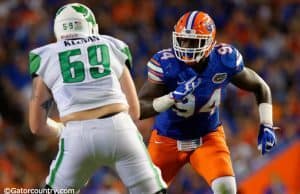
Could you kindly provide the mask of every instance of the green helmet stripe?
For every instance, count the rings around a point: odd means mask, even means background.
[[[95,17],[94,19],[93,13],[90,13],[92,12],[88,10],[85,6],[79,5],[73,5],[72,7],[75,11],[80,13],[83,14],[84,17],[86,18],[87,22],[94,24],[92,25],[96,24]]]
[[[65,6],[61,7],[56,13],[56,16],[60,14],[66,7],[67,6]]]
[[[90,14],[86,19],[86,20],[94,25],[95,24],[96,24],[94,17]]]

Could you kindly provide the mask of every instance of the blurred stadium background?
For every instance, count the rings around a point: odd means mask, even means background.
[[[128,43],[133,54],[134,68],[132,72],[138,90],[146,77],[146,61],[157,51],[171,46],[171,33],[178,18],[187,11],[194,10],[203,10],[209,13],[215,21],[217,28],[217,41],[234,44],[244,56],[245,64],[261,75],[271,87],[273,96],[275,124],[282,129],[278,132],[278,146],[271,154],[262,157],[256,148],[258,125],[258,119],[254,96],[229,86],[221,117],[226,129],[227,141],[229,145],[239,188],[239,194],[300,194],[300,188],[300,9],[300,2],[296,0],[197,0],[149,0],[145,1],[131,0],[84,0],[78,2],[85,4],[91,8],[95,14],[102,34],[112,35]],[[48,172],[49,165],[57,150],[57,139],[42,138],[33,136],[30,132],[27,122],[27,104],[30,97],[31,85],[31,79],[28,73],[28,50],[55,41],[52,26],[56,10],[63,4],[76,1],[54,0],[0,0],[0,7],[0,145],[0,194],[4,187],[29,188],[40,188]],[[114,172],[106,168],[102,168],[96,173],[81,194],[125,194],[126,191]],[[201,178],[195,174],[190,167],[186,166],[177,177],[170,189],[170,194],[211,194],[210,190]],[[151,120],[143,123],[140,127],[146,141]]]

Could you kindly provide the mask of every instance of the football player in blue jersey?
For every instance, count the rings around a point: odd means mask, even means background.
[[[270,151],[276,143],[276,138],[273,126],[271,92],[264,80],[252,70],[244,66],[243,59],[239,51],[230,44],[217,44],[215,39],[216,31],[214,22],[208,14],[200,11],[192,11],[183,15],[176,24],[173,34],[173,48],[157,52],[148,62],[148,79],[139,92],[139,96],[141,108],[141,119],[149,118],[156,115],[155,121],[149,142],[148,149],[153,161],[162,171],[164,180],[169,184],[184,164],[190,163],[197,173],[203,177],[211,187],[215,194],[235,194],[237,189],[228,146],[226,145],[223,127],[219,118],[219,108],[222,98],[222,92],[230,82],[240,88],[252,92],[256,97],[260,121],[258,141],[258,149],[264,154]]]

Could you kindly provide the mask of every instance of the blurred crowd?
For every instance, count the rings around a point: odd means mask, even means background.
[[[232,86],[228,87],[222,109],[221,118],[225,127],[228,145],[230,146],[233,163],[238,182],[246,178],[250,172],[255,171],[292,142],[299,137],[300,127],[300,3],[296,0],[203,0],[199,1],[195,0],[149,0],[145,1],[131,0],[107,0],[103,1],[89,0],[77,0],[92,9],[96,16],[99,26],[100,33],[114,36],[128,43],[132,52],[134,66],[132,72],[138,90],[146,78],[146,62],[157,51],[172,46],[172,33],[173,27],[181,15],[187,11],[198,10],[206,11],[214,19],[217,29],[217,41],[232,44],[239,49],[244,58],[245,65],[255,70],[270,85],[273,95],[274,123],[282,129],[278,131],[278,145],[275,151],[269,155],[262,157],[256,147],[259,122],[256,104],[254,96]],[[9,187],[37,188],[42,186],[44,179],[48,173],[48,168],[57,151],[57,139],[42,138],[33,136],[30,132],[27,121],[27,108],[31,93],[31,78],[28,72],[28,51],[36,47],[55,41],[53,30],[53,20],[57,9],[66,3],[77,1],[57,0],[1,0],[0,5],[0,134],[0,188]],[[113,170],[102,168],[96,173],[87,186],[81,193],[88,194],[92,193],[105,194],[123,194],[127,192]],[[205,182],[187,165],[177,177],[170,189],[170,194],[207,194],[211,193]],[[281,187],[275,186],[266,189],[266,193],[284,193],[284,185]],[[283,191],[271,191],[279,188]]]

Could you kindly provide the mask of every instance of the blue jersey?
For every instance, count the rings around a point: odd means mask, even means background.
[[[154,129],[157,129],[159,134],[165,136],[180,140],[196,139],[210,132],[215,131],[217,127],[221,124],[219,117],[219,106],[222,100],[224,90],[229,83],[232,76],[243,70],[244,66],[242,57],[238,50],[232,46],[227,44],[221,44],[214,47],[208,58],[208,64],[204,71],[198,74],[201,78],[200,86],[195,89],[193,93],[188,95],[184,102],[177,103],[166,111],[158,114],[155,119]],[[165,49],[155,54],[148,63],[148,80],[157,84],[164,84],[169,91],[169,92],[174,91],[179,84],[191,78],[191,77],[186,70],[190,67],[176,58],[172,49]]]

